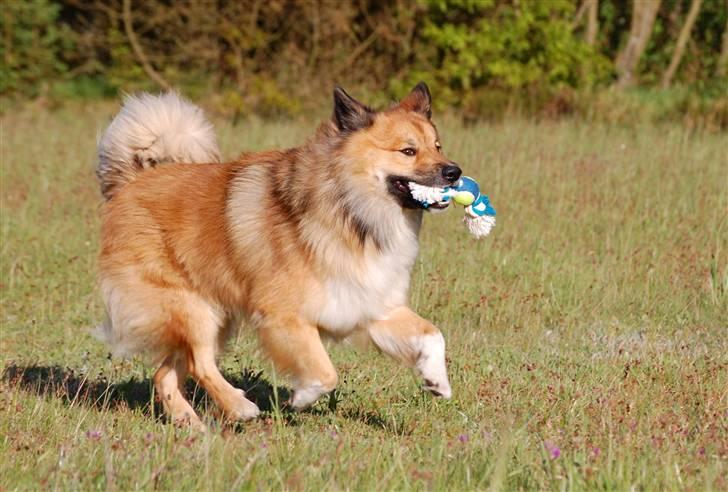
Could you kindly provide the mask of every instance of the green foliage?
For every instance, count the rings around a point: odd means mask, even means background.
[[[124,89],[125,91],[130,92],[153,88],[153,86],[146,76],[142,67],[134,56],[132,49],[123,32],[119,28],[112,27],[107,31],[109,51],[109,61],[104,71],[106,78],[111,86]]]
[[[493,86],[511,89],[520,89],[536,83],[556,88],[563,86],[588,86],[605,78],[607,61],[574,34],[570,23],[574,14],[574,3],[568,0],[554,0],[547,2],[528,2],[457,0],[428,0],[428,15],[423,34],[424,40],[439,48],[435,77],[445,85],[466,90],[481,86]],[[588,65],[592,69],[584,70]]]
[[[586,43],[587,16],[577,14],[585,0],[419,0],[335,2],[313,2],[309,0],[272,0],[264,2],[131,1],[130,24],[144,58],[167,83],[198,99],[211,99],[219,112],[237,119],[253,113],[269,116],[294,115],[328,106],[330,88],[337,82],[373,103],[385,105],[423,79],[431,85],[437,106],[458,107],[468,119],[496,118],[515,113],[556,116],[582,113],[579,107],[587,100],[579,94],[596,94],[614,84],[614,62],[628,39],[634,2],[622,0],[599,0],[597,36],[592,46]],[[8,1],[2,12],[2,59],[0,93],[17,99],[42,94],[60,102],[68,98],[91,98],[126,92],[160,89],[140,63],[140,53],[131,48],[120,0],[41,0],[33,2]],[[673,85],[687,86],[694,102],[684,107],[689,111],[721,111],[727,95],[703,90],[716,75],[728,12],[728,2],[704,0]],[[676,40],[692,0],[662,0],[646,50],[634,74],[640,89],[657,88],[672,55]]]
[[[86,100],[95,100],[114,97],[117,95],[117,88],[111,84],[109,80],[99,76],[81,75],[71,78],[64,77],[58,80],[50,86],[49,96],[58,101],[77,99]]]
[[[300,112],[301,105],[299,100],[293,98],[272,79],[261,77],[257,77],[252,85],[253,93],[258,95],[257,105],[264,116],[269,116],[286,115],[291,116]]]
[[[72,34],[67,25],[57,23],[60,6],[51,0],[36,0],[32,1],[11,1],[3,2],[2,11],[0,15],[0,32],[2,32],[2,43],[0,43],[0,95],[15,92],[27,95],[37,95],[44,86],[66,72],[68,68],[62,58],[62,52],[73,48]]]

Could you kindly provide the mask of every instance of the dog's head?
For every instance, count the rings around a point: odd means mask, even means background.
[[[424,208],[421,203],[413,199],[408,184],[412,182],[433,187],[445,187],[457,181],[462,173],[459,166],[444,155],[437,130],[431,121],[431,94],[426,84],[420,81],[408,95],[397,104],[384,111],[376,111],[354,99],[338,86],[334,91],[334,107],[333,122],[344,141],[342,156],[350,169],[352,177],[381,198],[394,201],[402,207],[416,209]],[[435,204],[430,208],[444,208],[448,206]]]

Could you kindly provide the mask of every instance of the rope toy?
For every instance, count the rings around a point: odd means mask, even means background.
[[[434,188],[410,182],[409,186],[413,198],[421,203],[425,209],[434,204],[442,206],[448,204],[450,200],[465,207],[465,215],[463,220],[471,234],[477,239],[488,235],[495,224],[496,211],[491,205],[487,195],[481,194],[479,186],[476,181],[468,177],[461,177],[455,185],[444,188]]]

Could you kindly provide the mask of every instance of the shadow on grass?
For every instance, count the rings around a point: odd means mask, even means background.
[[[154,400],[152,383],[150,379],[139,379],[133,378],[120,382],[110,382],[104,377],[92,380],[81,374],[77,374],[73,369],[56,366],[23,366],[11,364],[3,370],[2,380],[25,391],[44,397],[58,398],[69,404],[89,406],[100,410],[139,409],[146,415],[161,415],[161,405]],[[246,370],[240,375],[225,374],[225,378],[234,386],[245,390],[247,398],[256,403],[263,412],[273,411],[276,392],[274,386],[262,377],[261,374]],[[186,384],[186,395],[196,407],[204,407],[211,404],[204,390],[190,380]],[[291,392],[287,388],[277,387],[278,402],[286,402]],[[287,413],[286,405],[278,405],[282,413]]]
[[[65,404],[90,407],[101,411],[138,410],[150,417],[163,415],[162,406],[155,398],[152,380],[131,378],[120,382],[110,382],[104,377],[90,379],[85,375],[76,373],[73,369],[56,365],[50,366],[9,364],[2,372],[2,381],[10,385],[40,397],[61,399]],[[262,412],[277,412],[286,425],[300,425],[299,412],[294,411],[286,404],[291,394],[290,390],[279,386],[276,393],[276,387],[261,376],[262,372],[245,371],[238,375],[224,374],[225,378],[234,386],[246,391],[246,397],[258,405]],[[361,422],[375,429],[398,435],[406,435],[402,423],[382,418],[379,414],[359,409],[349,409],[339,413],[344,419]],[[186,385],[186,395],[202,415],[209,408],[215,408],[205,391],[189,379]],[[321,405],[304,411],[305,414],[320,415],[335,413],[340,394],[335,392],[328,396],[328,409]],[[245,423],[233,424],[233,428],[243,430]]]
[[[342,416],[348,420],[360,422],[376,430],[401,437],[406,437],[412,435],[412,431],[411,426],[406,425],[407,419],[407,415],[402,415],[397,418],[386,418],[379,413],[356,408],[354,409],[349,409],[342,413]]]

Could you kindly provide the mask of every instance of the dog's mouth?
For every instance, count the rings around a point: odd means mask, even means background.
[[[442,187],[447,185],[439,182],[439,179],[418,179],[402,176],[392,175],[387,178],[388,191],[397,199],[403,208],[416,209],[424,209],[429,210],[434,209],[441,210],[445,209],[449,206],[449,202],[438,202],[427,205],[413,198],[409,184],[414,183],[425,186],[434,187]]]

